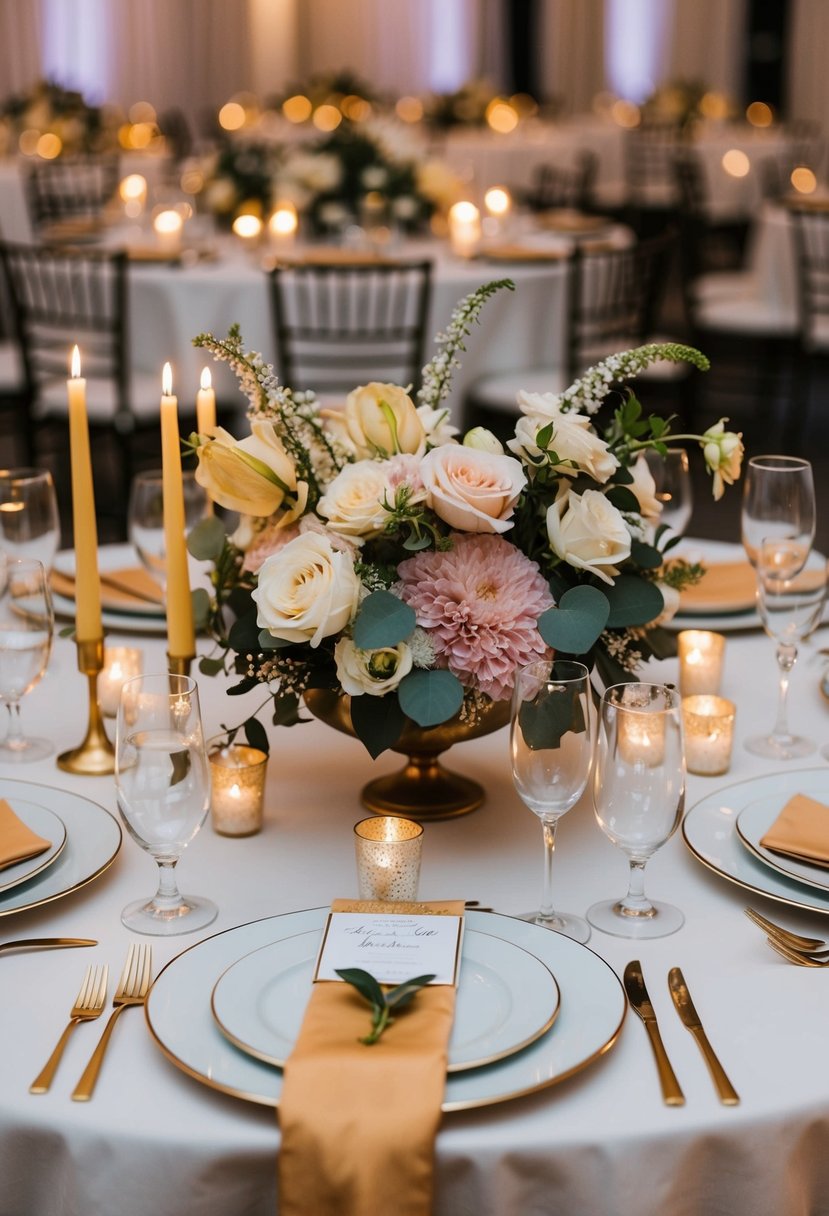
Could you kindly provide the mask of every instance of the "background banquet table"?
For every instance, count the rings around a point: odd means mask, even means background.
[[[829,918],[775,905],[708,872],[689,854],[678,832],[648,866],[650,895],[670,899],[685,911],[685,926],[670,938],[636,944],[595,932],[589,945],[620,974],[629,959],[640,958],[668,1051],[688,1100],[684,1108],[663,1107],[643,1026],[629,1012],[616,1047],[581,1074],[533,1096],[445,1118],[437,1140],[437,1214],[447,1216],[561,1211],[580,1216],[612,1211],[619,1216],[727,1212],[732,1216],[794,1216],[821,1209],[829,1190],[825,1136],[829,1107],[826,1066],[826,983],[820,972],[790,966],[773,953],[741,911],[747,901],[796,929],[825,937]],[[120,1019],[92,1102],[78,1105],[68,1099],[102,1025],[77,1030],[49,1094],[35,1098],[26,1092],[62,1029],[83,970],[89,962],[108,962],[117,977],[130,937],[118,918],[123,904],[154,887],[155,865],[127,838],[111,869],[85,888],[48,906],[0,919],[0,939],[57,934],[96,937],[98,948],[0,956],[0,1163],[2,1216],[69,1216],[108,1211],[264,1216],[276,1210],[275,1165],[279,1136],[273,1111],[214,1092],[176,1069],[155,1046],[138,1009]],[[357,793],[370,772],[398,768],[400,759],[386,754],[373,767],[358,743],[315,722],[273,733],[264,832],[250,839],[223,839],[206,825],[179,864],[181,888],[215,898],[219,919],[203,933],[154,942],[154,971],[198,939],[243,923],[357,894],[351,826],[363,815]],[[511,788],[506,731],[454,748],[450,764],[484,782],[485,806],[467,818],[426,826],[421,898],[463,897],[517,915],[537,900],[542,875],[538,825]],[[731,772],[724,778],[689,777],[689,804],[735,781],[786,768],[748,755],[740,740],[772,722],[776,676],[772,645],[760,632],[729,633],[723,693],[738,702],[736,747]],[[554,877],[559,907],[577,912],[625,887],[626,863],[598,830],[586,796],[561,824]],[[59,639],[47,677],[24,701],[23,721],[63,749],[80,742],[85,691],[70,640]],[[721,1107],[696,1046],[671,1007],[665,978],[670,966],[681,965],[712,1041],[743,1100],[737,1108]],[[819,632],[794,671],[791,710],[793,726],[829,742],[829,716],[819,690]],[[0,777],[29,780],[79,793],[115,811],[113,780],[60,773],[51,759],[27,767],[2,765]],[[223,679],[199,678],[207,733],[240,719],[259,699],[248,693],[242,705],[225,697]],[[164,639],[144,634],[130,640],[144,649],[146,672],[164,666]],[[677,680],[675,659],[648,668],[647,677]]]

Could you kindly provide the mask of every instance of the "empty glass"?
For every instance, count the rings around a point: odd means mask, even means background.
[[[0,551],[10,558],[30,558],[40,561],[47,572],[51,570],[60,539],[59,517],[55,489],[51,473],[37,468],[0,469]]]
[[[815,496],[812,467],[808,460],[782,455],[764,455],[750,458],[746,467],[741,515],[742,542],[750,562],[756,567],[760,545],[765,541],[784,539],[795,542],[803,565],[811,547],[815,530]]]
[[[761,542],[757,556],[757,607],[765,632],[776,644],[776,656],[779,672],[778,706],[776,720],[770,733],[745,739],[745,748],[755,754],[779,760],[793,759],[810,754],[817,746],[811,738],[792,734],[788,723],[787,698],[790,676],[798,655],[798,644],[809,636],[821,620],[826,592],[826,560],[819,554],[810,554],[803,565],[801,541],[776,539]]]
[[[166,548],[164,531],[163,488],[162,471],[156,470],[137,474],[131,487],[128,509],[128,529],[129,537],[143,565],[163,588],[166,583]],[[186,531],[190,530],[198,521],[208,515],[209,505],[206,490],[195,481],[194,471],[186,471],[182,476]]]
[[[125,907],[120,918],[127,927],[143,934],[170,935],[197,930],[211,923],[217,915],[217,906],[205,898],[181,895],[176,884],[175,867],[182,853],[201,828],[209,808],[210,784],[196,682],[189,677],[167,674],[151,676],[138,676],[122,686],[117,728],[115,777],[119,812],[131,837],[156,859],[159,869],[159,890],[150,900],[140,899]]]
[[[54,620],[48,576],[41,562],[33,559],[0,559],[0,700],[7,706],[9,718],[7,735],[0,745],[0,760],[15,763],[36,761],[50,755],[54,749],[53,743],[45,738],[32,737],[22,734],[19,700],[36,685],[46,670],[51,652]]]
[[[582,663],[566,660],[538,660],[517,671],[512,701],[510,740],[513,780],[520,797],[541,821],[544,846],[544,876],[542,902],[539,911],[527,914],[523,918],[583,942],[589,939],[590,927],[581,917],[554,911],[552,899],[552,870],[557,822],[578,800],[586,787],[592,759],[592,730],[590,716],[590,689],[588,669]]]
[[[681,820],[685,796],[685,773],[680,696],[674,687],[644,683],[628,683],[609,687],[602,698],[593,794],[596,818],[605,835],[628,856],[630,871],[628,892],[623,899],[600,902],[588,908],[587,919],[593,926],[613,935],[640,939],[666,936],[678,930],[685,921],[682,912],[670,904],[649,901],[644,891],[644,871],[647,861],[673,834]]]
[[[662,506],[660,522],[667,525],[678,535],[683,534],[689,523],[693,510],[693,494],[688,453],[685,449],[673,448],[668,450],[664,457],[652,449],[645,450],[645,458],[654,481],[656,497]]]

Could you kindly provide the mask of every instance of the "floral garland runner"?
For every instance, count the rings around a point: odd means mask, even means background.
[[[675,610],[679,589],[701,577],[702,568],[666,557],[677,540],[659,520],[660,506],[643,453],[681,440],[700,444],[717,499],[739,475],[743,442],[720,421],[701,435],[673,435],[665,418],[647,416],[629,388],[602,433],[594,418],[611,390],[659,360],[687,362],[704,371],[709,361],[694,348],[657,343],[614,355],[587,371],[563,395],[517,392],[520,416],[506,450],[490,432],[477,427],[459,441],[443,404],[467,334],[493,292],[514,286],[507,280],[486,284],[459,303],[425,371],[417,402],[400,386],[372,382],[349,393],[343,412],[322,410],[313,395],[281,386],[259,354],[246,352],[237,326],[223,339],[201,334],[195,341],[232,367],[249,402],[251,434],[240,442],[222,429],[190,439],[198,459],[197,478],[217,503],[243,515],[231,540],[216,518],[199,523],[188,539],[194,557],[213,560],[213,594],[194,592],[197,620],[214,638],[219,652],[200,661],[203,673],[234,669],[242,678],[231,694],[267,685],[274,724],[297,723],[304,691],[323,687],[350,695],[353,728],[373,756],[395,744],[408,720],[429,728],[454,717],[473,721],[483,704],[509,698],[516,667],[547,653],[581,655],[608,684],[631,678],[644,659],[667,653],[670,641],[657,626]],[[267,748],[267,733],[255,714],[243,724],[249,742]]]

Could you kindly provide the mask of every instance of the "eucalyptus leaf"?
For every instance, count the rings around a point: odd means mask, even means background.
[[[286,639],[280,638],[275,636],[266,629],[261,629],[257,635],[257,645],[251,649],[258,649],[263,651],[272,650],[283,649],[296,644]]]
[[[371,973],[360,968],[336,969],[336,974],[342,979],[354,987],[370,1004],[382,1007],[386,1004],[385,995],[379,983]]]
[[[224,525],[218,517],[214,515],[199,521],[189,532],[187,538],[187,547],[191,555],[198,560],[209,561],[216,561],[223,551],[226,540]]]
[[[614,485],[606,493],[607,498],[619,511],[629,513],[639,513],[641,509],[639,501],[634,493],[624,485]]]
[[[368,595],[361,605],[354,622],[353,631],[354,644],[360,649],[367,650],[396,646],[410,636],[416,626],[416,616],[412,608],[390,592],[379,590]]]
[[[256,609],[248,611],[234,621],[229,632],[229,646],[238,653],[251,653],[259,650],[259,630]]]
[[[660,615],[664,608],[664,599],[658,587],[648,580],[631,575],[620,575],[613,584],[606,589],[606,595],[610,605],[610,615],[606,625],[610,628],[619,628],[645,625]]]
[[[446,670],[413,670],[403,679],[398,687],[398,695],[400,706],[404,713],[421,727],[435,726],[450,719],[460,710],[463,700],[463,687],[458,678]]]
[[[397,742],[405,725],[406,718],[396,696],[390,693],[382,697],[365,694],[358,696],[352,696],[350,706],[351,720],[355,733],[374,759]]]
[[[597,588],[587,585],[582,585],[569,589],[561,598],[557,606],[549,609],[538,618],[538,629],[544,641],[558,651],[569,654],[583,654],[591,649],[608,623],[610,609],[607,594]]]
[[[530,750],[556,750],[560,747],[563,736],[569,733],[583,733],[586,728],[582,701],[576,687],[562,685],[557,689],[546,689],[534,701],[523,701],[519,711],[519,724],[522,736]]]
[[[251,747],[259,750],[268,755],[270,750],[270,741],[264,726],[256,717],[250,717],[244,724],[244,732],[248,743]]]
[[[224,659],[205,656],[199,660],[199,669],[200,673],[211,677],[220,674],[224,669]]]
[[[663,564],[663,557],[658,549],[634,538],[631,543],[631,556],[636,565],[643,569],[657,569]]]
[[[385,1000],[387,1005],[392,1008],[399,1009],[404,1007],[416,996],[418,991],[435,979],[435,973],[415,977],[402,983],[385,994]]]
[[[210,598],[208,592],[203,588],[197,588],[191,591],[191,601],[194,627],[197,631],[205,629],[208,623],[210,610]]]

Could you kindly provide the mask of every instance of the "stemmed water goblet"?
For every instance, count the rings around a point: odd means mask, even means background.
[[[28,468],[0,469],[0,549],[8,558],[30,558],[40,561],[48,573],[51,569],[60,542],[60,529],[56,493],[51,473],[47,470]]]
[[[669,448],[664,456],[652,449],[645,450],[645,459],[655,483],[655,494],[662,507],[660,523],[668,525],[677,536],[682,535],[687,527],[693,512],[693,494],[688,453],[684,448]]]
[[[630,867],[628,892],[622,899],[598,902],[589,908],[586,916],[591,925],[613,935],[638,939],[666,936],[679,929],[685,921],[682,912],[671,904],[650,901],[644,890],[644,872],[647,861],[674,833],[683,815],[685,794],[685,770],[680,695],[674,687],[644,683],[626,683],[607,688],[602,699],[593,792],[596,819],[609,840],[627,855]]]
[[[32,762],[50,755],[54,749],[53,743],[46,739],[24,735],[20,720],[20,700],[41,678],[46,671],[52,647],[54,618],[48,576],[42,562],[32,559],[0,559],[0,700],[7,706],[9,719],[6,737],[0,743],[0,760],[15,763]]]
[[[544,845],[544,877],[542,901],[539,910],[524,917],[539,925],[562,933],[580,942],[588,941],[590,926],[580,916],[554,911],[552,895],[552,871],[557,821],[578,801],[585,788],[590,774],[593,736],[590,715],[590,687],[588,670],[583,664],[568,660],[537,660],[517,671],[512,701],[510,741],[513,781],[524,804],[540,819]]]
[[[196,682],[189,677],[167,674],[134,677],[122,686],[117,726],[115,779],[119,812],[131,837],[157,860],[160,884],[154,897],[135,901],[124,908],[120,919],[129,928],[143,934],[172,935],[197,930],[212,922],[218,913],[215,903],[201,897],[180,895],[174,871],[182,852],[201,828],[209,807],[210,782]]]
[[[801,566],[805,563],[814,538],[816,518],[815,495],[812,466],[808,460],[782,455],[763,455],[750,458],[746,467],[741,515],[742,542],[749,560],[753,566],[757,566],[759,548],[763,542],[782,539],[796,543],[789,551],[791,560],[799,553]]]
[[[801,540],[772,539],[762,541],[757,550],[757,607],[765,632],[776,644],[776,657],[779,670],[779,687],[777,717],[771,732],[746,739],[744,746],[754,754],[780,760],[802,757],[816,750],[815,742],[804,736],[793,735],[788,724],[787,699],[790,676],[798,655],[798,644],[807,638],[820,622],[825,601],[827,572],[825,557],[814,552],[803,561]]]
[[[128,534],[142,564],[164,589],[166,583],[166,546],[164,529],[163,486],[162,474],[160,469],[137,474],[131,486],[128,508]],[[185,518],[185,527],[187,532],[207,514],[209,505],[206,490],[196,482],[193,471],[186,471],[182,477]]]

